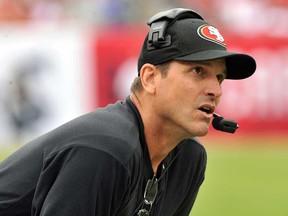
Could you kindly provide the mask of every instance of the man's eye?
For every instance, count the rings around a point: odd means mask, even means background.
[[[194,69],[193,67],[193,72],[197,74],[198,74],[202,72],[202,68],[200,67],[195,67]]]
[[[225,77],[222,75],[217,75],[217,78],[220,84],[224,81]]]

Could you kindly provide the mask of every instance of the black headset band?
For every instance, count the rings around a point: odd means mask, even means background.
[[[151,50],[169,46],[171,43],[171,38],[168,34],[166,37],[166,30],[169,24],[170,25],[171,25],[178,20],[188,18],[203,19],[199,14],[194,11],[190,9],[178,8],[174,8],[176,9],[173,9],[161,12],[155,15],[148,20],[147,24],[150,25],[150,30],[148,35],[147,48],[149,50]]]
[[[177,20],[187,18],[192,18],[203,19],[198,13],[190,9],[178,8],[174,8],[176,9],[173,9],[161,12],[155,15],[148,20],[147,24],[150,25],[155,22],[163,19],[168,20]]]

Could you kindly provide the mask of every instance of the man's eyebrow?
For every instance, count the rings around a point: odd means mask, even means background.
[[[212,61],[211,63],[212,60],[204,60],[202,61],[180,61],[184,64],[188,64],[186,65],[193,64],[200,64],[204,65],[211,66]]]
[[[209,60],[205,61],[205,60],[203,61],[197,61],[183,62],[183,63],[188,65],[192,63],[195,64],[203,65],[207,66],[211,66],[212,63],[210,59],[210,62]],[[223,73],[225,79],[227,76],[227,72],[228,74],[227,70],[226,66],[224,71],[221,71],[221,73]],[[226,64],[224,60],[225,66]]]

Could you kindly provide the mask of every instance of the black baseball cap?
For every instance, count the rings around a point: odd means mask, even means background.
[[[155,65],[162,64],[170,60],[189,61],[204,61],[225,58],[226,61],[227,75],[226,79],[234,79],[234,80],[247,78],[255,72],[256,68],[256,63],[253,57],[249,55],[241,53],[228,52],[226,47],[225,40],[216,27],[212,26],[200,17],[201,18],[187,18],[176,20],[166,27],[165,37],[169,36],[170,40],[170,44],[163,47],[151,49],[151,45],[148,39],[148,33],[143,44],[141,52],[138,61],[138,74],[139,76],[141,67],[146,63],[150,63]]]

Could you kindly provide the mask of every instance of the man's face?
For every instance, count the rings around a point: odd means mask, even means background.
[[[226,76],[226,67],[224,58],[215,60],[196,62],[188,62],[172,61],[169,66],[167,77],[162,77],[160,72],[156,81],[156,109],[159,114],[164,127],[168,127],[183,137],[200,136],[206,135],[213,117],[213,113],[220,100],[222,94],[221,85]]]

